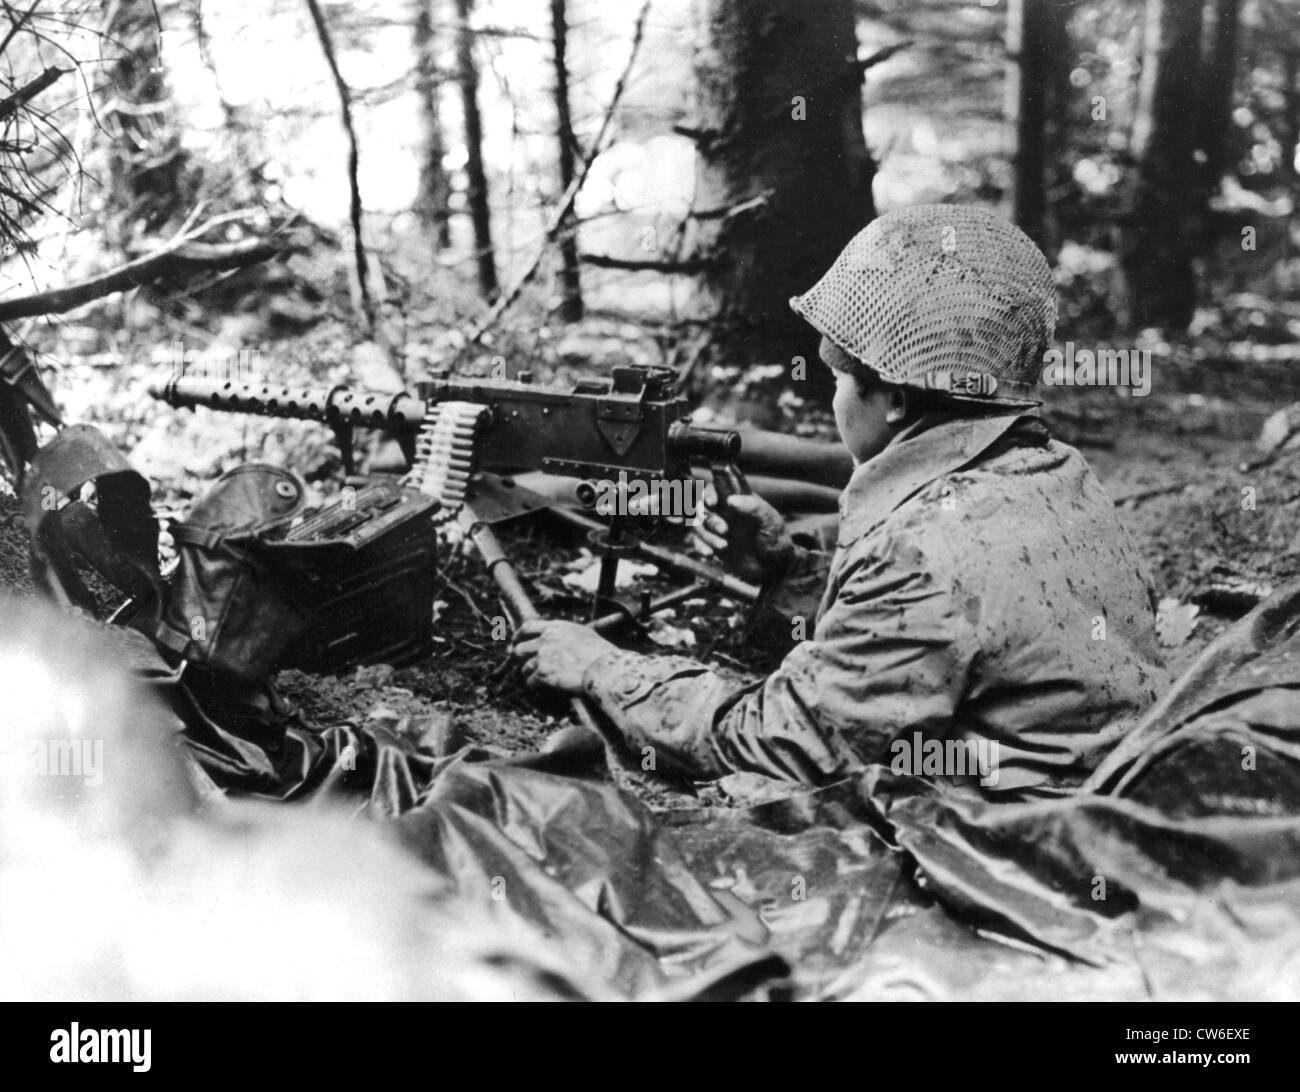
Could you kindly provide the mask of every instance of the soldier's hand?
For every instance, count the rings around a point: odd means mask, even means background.
[[[795,547],[784,520],[774,507],[755,494],[739,494],[729,497],[724,512],[720,512],[716,490],[711,484],[704,490],[703,503],[698,511],[693,529],[694,546],[698,552],[706,556],[727,554],[730,537],[734,528],[746,521],[755,528],[753,557],[731,557],[731,566],[743,577],[763,582],[780,578],[789,567],[794,556]]]
[[[536,620],[524,623],[516,632],[511,654],[518,662],[526,684],[531,687],[549,686],[567,693],[582,694],[583,679],[590,664],[616,647],[589,627],[572,622]]]

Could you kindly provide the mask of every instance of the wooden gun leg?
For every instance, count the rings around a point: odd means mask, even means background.
[[[540,618],[537,610],[490,525],[478,520],[470,504],[461,507],[458,519],[463,529],[476,548],[497,585],[508,608],[515,617],[516,624]],[[621,747],[621,739],[601,720],[586,697],[575,695],[570,698],[571,709],[579,725],[593,733],[611,747]]]

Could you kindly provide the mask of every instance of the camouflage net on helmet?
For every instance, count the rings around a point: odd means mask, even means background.
[[[1058,306],[1051,272],[1045,257],[1023,232],[983,208],[946,205],[923,205],[900,210],[876,219],[850,242],[829,270],[810,291],[791,300],[791,306],[817,330],[889,382],[944,391],[956,397],[1003,401],[1030,401],[1055,327]]]

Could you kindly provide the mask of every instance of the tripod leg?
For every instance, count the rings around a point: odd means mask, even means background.
[[[461,508],[458,519],[467,536],[474,544],[497,585],[508,608],[515,617],[516,623],[538,619],[540,615],[510,562],[491,526],[478,520],[469,503]],[[579,725],[603,739],[609,746],[617,746],[619,741],[600,719],[586,698],[575,695],[570,698],[571,708]]]

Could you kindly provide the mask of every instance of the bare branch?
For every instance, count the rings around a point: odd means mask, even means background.
[[[717,264],[715,260],[702,257],[695,257],[679,260],[647,260],[623,259],[608,255],[583,252],[580,256],[581,261],[594,267],[635,271],[654,271],[668,273],[690,275],[702,273],[714,268]]]
[[[229,219],[229,214],[207,222],[195,231],[179,234],[159,249],[98,276],[60,288],[20,298],[0,301],[0,323],[32,316],[62,313],[107,295],[194,270],[238,267],[266,260],[287,249],[290,244],[286,239],[250,239],[224,244],[205,244],[198,240],[205,232]]]
[[[914,39],[907,39],[883,48],[871,54],[867,57],[853,62],[853,66],[863,72],[889,59],[899,52],[908,48],[914,44]]]
[[[13,20],[11,27],[5,37],[0,43],[0,54],[3,54],[15,37],[31,19],[36,12],[42,0],[34,0],[32,6],[18,18]],[[13,15],[10,9],[9,14]]]
[[[3,121],[55,82],[70,70],[51,66],[23,87],[0,101],[0,121]]]
[[[718,139],[722,134],[721,130],[714,128],[706,128],[680,123],[672,126],[672,132],[687,138],[702,146],[708,146]]]
[[[728,220],[742,213],[765,206],[773,195],[775,191],[768,189],[753,197],[733,205],[718,208],[703,210],[691,210],[688,214],[688,218],[696,220]]]

